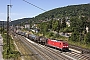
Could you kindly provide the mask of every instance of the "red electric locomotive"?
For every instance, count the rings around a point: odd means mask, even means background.
[[[62,51],[69,50],[68,43],[64,41],[57,40],[53,40],[49,39],[47,41],[47,45],[54,47],[55,47],[62,50]]]

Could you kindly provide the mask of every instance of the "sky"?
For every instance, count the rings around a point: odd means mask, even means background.
[[[0,0],[0,21],[7,21],[7,5],[10,5],[11,3],[12,7],[11,7],[9,12],[11,13],[9,13],[10,19],[11,21],[23,18],[29,18],[34,17],[40,14],[53,9],[66,6],[70,5],[74,5],[85,4],[90,3],[90,0],[28,0],[22,1],[24,0]],[[35,5],[35,6],[33,6],[25,2],[26,1],[28,1],[29,2]],[[35,7],[36,5],[37,6],[45,10],[45,11],[42,10]]]

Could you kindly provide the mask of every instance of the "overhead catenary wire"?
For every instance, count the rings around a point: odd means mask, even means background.
[[[45,11],[47,11],[43,9],[29,2],[25,0],[22,0],[25,2],[41,10]]]

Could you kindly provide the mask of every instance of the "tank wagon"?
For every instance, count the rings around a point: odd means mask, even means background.
[[[29,34],[24,32],[18,31],[17,35],[18,34],[24,36],[27,38],[28,38],[33,41],[40,44],[47,45],[53,47],[54,47],[63,51],[64,50],[69,50],[69,48],[68,43],[62,40],[52,39],[47,38],[43,36],[37,36],[33,34]]]

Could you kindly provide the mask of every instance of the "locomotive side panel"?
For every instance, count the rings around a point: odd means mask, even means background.
[[[47,45],[58,48],[59,49],[64,50],[68,50],[68,44],[67,43],[62,41],[52,40],[48,39],[47,44]]]

